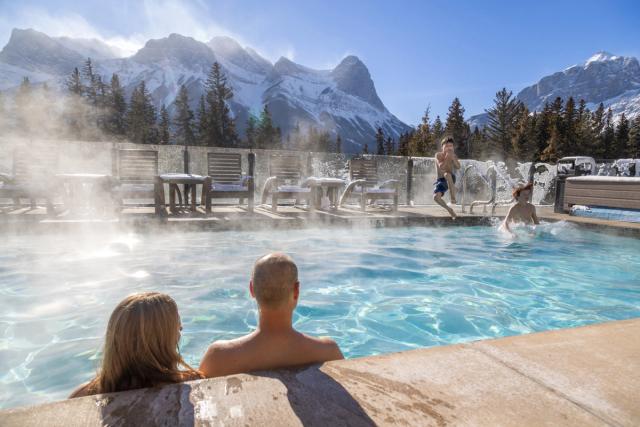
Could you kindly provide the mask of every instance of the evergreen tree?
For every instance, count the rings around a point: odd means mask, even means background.
[[[563,101],[560,97],[557,97],[552,104],[548,105],[549,123],[549,131],[551,136],[547,142],[547,146],[541,156],[549,161],[554,161],[566,155],[569,151],[567,136],[567,124],[565,121],[566,112]],[[553,142],[553,147],[548,146]]]
[[[460,100],[456,97],[449,108],[447,118],[445,124],[445,132],[453,137],[456,144],[456,151],[460,157],[469,157],[468,140],[470,132],[468,125],[465,121],[464,116],[465,109],[462,106]]]
[[[560,158],[558,152],[558,142],[560,138],[560,133],[558,128],[554,127],[551,132],[551,136],[548,142],[547,146],[543,152],[541,157],[543,161],[554,163]]]
[[[552,117],[551,106],[546,102],[545,105],[541,113],[537,117],[534,132],[534,145],[535,143],[533,158],[537,160],[542,158],[543,153],[551,136],[551,131]]]
[[[28,77],[24,77],[15,95],[15,105],[17,128],[22,132],[30,133],[31,132],[29,119],[31,114],[30,113],[33,94],[33,89]]]
[[[437,142],[434,142],[434,136],[432,133],[430,119],[430,107],[427,107],[420,123],[410,139],[407,155],[418,156],[431,156],[437,149]],[[442,127],[442,125],[438,117],[438,121]]]
[[[386,155],[394,155],[394,143],[391,137],[392,136],[388,136],[385,142],[385,151]]]
[[[381,127],[378,127],[375,138],[376,140],[376,145],[377,149],[376,154],[379,155],[384,155],[385,153],[384,142],[385,140],[383,131]]]
[[[591,117],[591,132],[592,138],[590,151],[588,151],[591,156],[598,158],[604,158],[606,150],[604,146],[603,133],[605,125],[606,115],[603,103],[600,103],[598,107]]]
[[[283,145],[282,132],[280,127],[276,127],[275,129],[275,133],[274,148],[279,150],[283,149]]]
[[[303,138],[300,126],[298,122],[296,123],[289,135],[290,135],[290,140],[288,145],[286,148],[291,150],[294,149],[303,149]]]
[[[514,120],[514,128],[511,140],[510,156],[507,158],[512,162],[509,166],[516,166],[512,163],[516,160],[522,160],[529,159],[531,155],[530,149],[533,144],[530,140],[532,132],[530,126],[531,122],[528,109],[523,105],[521,103]]]
[[[66,82],[66,86],[69,92],[74,95],[78,96],[82,96],[83,92],[83,88],[82,79],[80,75],[79,71],[76,66],[73,71],[69,77]]]
[[[212,146],[217,145],[225,147],[232,147],[236,145],[238,139],[235,128],[235,124],[228,106],[228,102],[233,98],[233,92],[227,81],[227,77],[222,71],[219,62],[214,62],[205,84],[205,97],[208,105],[209,123],[209,134],[207,139],[208,145]]]
[[[83,89],[83,92],[92,106],[97,107],[98,103],[97,77],[93,70],[93,66],[91,58],[87,58],[84,64],[82,72],[83,76],[86,81],[86,84]]]
[[[615,139],[613,151],[614,155],[612,156],[617,159],[621,158],[625,158],[628,156],[629,132],[630,128],[628,119],[626,117],[625,113],[623,112],[620,117],[615,133]]]
[[[615,140],[615,131],[613,118],[613,114],[610,107],[607,111],[604,122],[604,128],[601,137],[601,141],[600,145],[602,150],[602,157],[609,159],[613,159],[615,156],[614,150]]]
[[[247,148],[252,149],[256,148],[256,140],[258,129],[257,130],[258,124],[258,119],[254,115],[250,114],[248,118],[245,133],[246,140],[246,144]]]
[[[210,133],[209,128],[209,117],[208,112],[206,106],[205,97],[203,94],[200,98],[198,110],[197,140],[199,145],[207,145]]]
[[[174,122],[175,126],[175,133],[176,143],[183,145],[195,145],[196,141],[194,133],[194,114],[189,105],[189,98],[187,89],[185,85],[181,85],[177,96],[174,102],[175,112]]]
[[[432,128],[433,129],[432,134],[432,140],[434,144],[435,151],[439,150],[441,140],[444,134],[444,127],[441,120],[439,114],[434,121]]]
[[[629,133],[629,139],[627,145],[627,155],[632,158],[640,159],[640,115],[637,115],[633,121]]]
[[[5,109],[5,104],[4,95],[0,90],[0,129],[5,129],[6,124],[7,120],[6,119],[7,113]]]
[[[159,136],[158,140],[159,144],[166,145],[170,144],[170,120],[169,115],[166,109],[164,104],[162,104],[160,112],[159,131]]]
[[[407,131],[406,133],[402,133],[399,137],[398,144],[398,154],[401,156],[409,156],[410,154],[410,139],[409,134]]]
[[[150,95],[147,90],[144,79],[132,92],[129,108],[126,118],[127,126],[127,132],[128,136],[132,142],[153,144],[158,142],[158,133],[156,127],[156,113]]]
[[[594,137],[591,126],[591,112],[587,109],[585,100],[581,98],[578,108],[576,130],[576,152],[586,155],[592,155],[592,150],[594,143]]]
[[[368,146],[369,145],[365,143],[363,150],[363,154],[369,154]]]
[[[265,104],[261,113],[258,126],[258,130],[256,138],[256,144],[258,149],[276,149],[280,148],[277,139],[277,131],[273,124],[272,117],[266,104]]]
[[[335,146],[335,153],[339,153],[338,154],[342,153],[342,140],[339,134],[336,135]]]
[[[563,113],[563,140],[564,144],[563,149],[562,156],[579,154],[577,140],[578,115],[573,97],[569,97],[565,105]]]
[[[474,130],[471,135],[469,139],[470,153],[470,158],[477,159],[482,159],[486,158],[489,154],[487,148],[487,141],[484,132],[479,130],[478,126],[475,126]]]
[[[108,109],[107,128],[109,132],[115,135],[120,136],[124,135],[126,130],[126,119],[127,106],[124,91],[120,83],[118,75],[114,73],[112,76],[111,81],[107,104]]]
[[[330,150],[331,140],[330,135],[329,133],[325,131],[326,132],[321,132],[318,137],[318,140],[316,144],[316,151],[327,152],[331,151]]]
[[[504,88],[495,94],[494,105],[491,109],[487,110],[488,116],[488,123],[486,128],[487,138],[491,141],[493,149],[498,152],[494,153],[503,158],[511,155],[511,146],[512,138],[515,132],[516,120],[521,107],[521,103],[512,97],[512,92]]]

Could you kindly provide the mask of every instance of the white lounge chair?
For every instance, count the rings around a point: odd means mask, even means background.
[[[262,194],[261,203],[266,205],[268,197],[271,197],[272,212],[276,212],[279,200],[286,199],[294,199],[296,203],[301,200],[306,200],[309,210],[313,211],[315,207],[314,202],[315,193],[313,188],[303,181],[302,166],[299,155],[279,155],[271,154],[269,164],[269,173],[270,177],[265,181]]]
[[[208,168],[208,176],[205,182],[205,193],[202,198],[204,201],[207,213],[211,212],[211,200],[215,198],[221,199],[238,198],[241,205],[247,199],[248,209],[249,212],[253,212],[254,206],[254,180],[253,176],[242,174],[241,153],[236,153],[215,152],[207,154]]]
[[[392,200],[393,204],[393,210],[396,211],[398,206],[399,181],[394,179],[379,182],[377,170],[377,163],[375,159],[358,158],[349,160],[349,173],[351,182],[348,185],[341,197],[339,205],[341,207],[349,198],[358,198],[361,209],[364,212],[368,201],[383,200]]]

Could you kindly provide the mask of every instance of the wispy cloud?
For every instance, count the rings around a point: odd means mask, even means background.
[[[51,12],[43,8],[29,7],[20,7],[13,16],[0,15],[0,43],[5,44],[9,39],[12,28],[32,28],[54,37],[63,36],[81,38],[94,38],[102,41],[113,47],[123,56],[131,55],[141,48],[148,39],[165,37],[172,33],[178,33],[205,42],[216,36],[225,36],[232,37],[242,45],[251,47],[263,56],[275,61],[280,55],[294,60],[296,50],[292,45],[260,47],[255,46],[244,39],[242,35],[223,26],[211,19],[206,2],[198,1],[190,3],[177,0],[145,0],[136,8],[139,15],[135,17],[137,31],[126,34],[113,34],[113,30],[105,30],[99,28],[77,13],[66,11]]]

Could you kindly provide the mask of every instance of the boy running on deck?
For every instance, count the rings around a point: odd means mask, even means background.
[[[514,222],[522,222],[526,224],[530,224],[533,223],[537,225],[539,222],[536,212],[535,206],[529,202],[533,187],[533,183],[527,183],[529,184],[519,186],[513,190],[513,196],[517,203],[511,207],[504,221],[504,228],[513,235],[513,233],[509,226],[509,223]]]
[[[448,211],[452,218],[456,219],[456,215],[452,208],[448,206],[442,198],[448,189],[449,190],[452,204],[456,204],[456,194],[454,169],[460,169],[460,163],[454,151],[454,139],[450,136],[442,139],[441,143],[442,151],[435,154],[437,169],[437,180],[434,185],[434,201]]]

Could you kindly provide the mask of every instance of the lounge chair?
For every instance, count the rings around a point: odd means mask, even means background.
[[[47,209],[47,213],[53,213],[53,198],[57,192],[55,175],[58,169],[58,151],[50,147],[39,147],[21,148],[14,151],[13,158],[13,170],[11,175],[4,173],[0,175],[0,198],[7,198],[12,199],[15,207],[20,207],[22,198],[30,199],[31,208],[35,208],[37,199],[45,199]]]
[[[252,171],[250,166],[249,169],[250,175],[243,175],[242,170],[241,153],[211,152],[207,154],[208,172],[208,177],[206,178],[202,198],[207,213],[211,213],[211,203],[212,199],[223,199],[238,198],[241,205],[247,199],[249,213],[254,211],[254,179],[251,175]]]
[[[341,197],[339,206],[343,206],[344,202],[350,198],[358,198],[360,203],[361,210],[365,212],[367,201],[384,200],[393,200],[393,210],[396,211],[398,206],[399,181],[393,179],[379,182],[377,170],[377,163],[375,159],[358,158],[349,160],[349,170],[350,182]]]
[[[286,199],[293,199],[297,202],[301,200],[306,200],[310,211],[315,210],[314,201],[315,193],[309,184],[303,182],[302,165],[301,158],[297,155],[279,155],[271,154],[269,162],[269,172],[270,176],[265,182],[262,194],[261,203],[266,204],[268,196],[271,196],[272,211],[276,213],[279,200]]]
[[[154,150],[130,149],[120,149],[117,153],[117,182],[113,192],[114,197],[121,208],[125,199],[153,199],[156,213],[159,215],[164,207],[164,189],[162,184],[158,175],[158,152]]]

